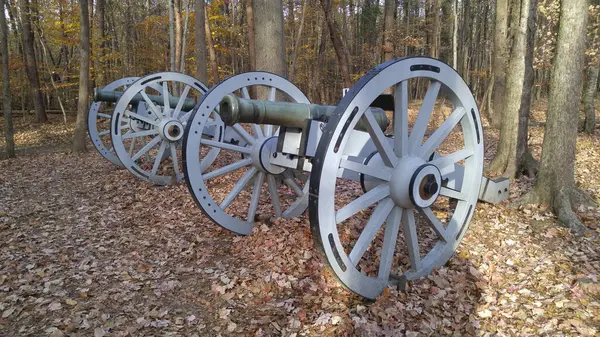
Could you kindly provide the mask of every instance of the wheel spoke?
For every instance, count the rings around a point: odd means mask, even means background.
[[[256,136],[256,138],[263,138],[264,136],[263,132],[260,125],[258,124],[252,124],[252,127]]]
[[[402,222],[404,234],[408,250],[409,258],[411,265],[411,270],[416,271],[420,269],[421,260],[420,256],[419,247],[418,237],[416,229],[416,223],[414,215],[414,211],[411,209],[404,209],[402,216]]]
[[[175,143],[171,143],[170,146],[170,150],[173,167],[175,174],[176,179],[180,174],[178,160],[176,149],[176,145]]]
[[[465,201],[467,200],[467,197],[460,191],[459,191],[445,187],[440,188],[440,194],[447,197],[454,199]]]
[[[255,167],[251,167],[242,177],[236,184],[230,193],[228,194],[220,205],[223,210],[227,209],[231,203],[241,192],[252,178],[256,174],[257,170]]]
[[[249,133],[239,124],[235,124],[234,126],[233,124],[233,128],[236,132],[241,137],[248,143],[251,145],[253,145],[255,141],[253,136]]]
[[[290,171],[286,171],[283,173],[284,179],[284,183],[292,189],[297,196],[300,196],[304,195],[302,189],[299,185],[295,180],[292,173]]]
[[[250,96],[249,92],[247,87],[243,87],[242,90],[242,97],[245,99],[251,99]]]
[[[144,154],[147,162],[150,162],[151,161],[150,156],[148,152],[147,152]],[[144,137],[142,137],[141,140],[145,147],[147,144],[147,143]]]
[[[103,113],[97,113],[98,118],[99,117],[102,117],[108,119],[112,118],[111,117],[111,115]]]
[[[268,101],[272,101],[271,102],[275,101],[276,97],[277,88],[273,87],[271,87],[268,98]]]
[[[445,169],[452,165],[453,165],[462,160],[464,160],[474,155],[474,150],[466,148],[455,152],[449,155],[437,158],[432,161],[431,160],[431,164],[437,166],[444,176]]]
[[[153,174],[151,175],[156,175],[161,162],[164,155],[165,151],[167,147],[167,142],[165,141],[163,141],[160,146],[159,150],[155,159],[151,173]]]
[[[189,85],[186,85],[178,102],[173,112],[173,117],[179,119],[179,115],[181,114],[181,111],[184,103],[191,88]],[[188,120],[186,119],[180,119],[181,120]]]
[[[129,152],[128,153],[130,158],[134,156],[133,155],[134,152],[137,139],[138,138],[133,138],[132,142],[131,143],[129,148]]]
[[[228,173],[249,165],[253,163],[251,158],[247,158],[247,159],[242,160],[226,166],[220,168],[212,171],[208,173],[203,174],[203,178],[204,180],[208,180]]]
[[[393,119],[394,137],[395,143],[394,148],[395,154],[400,158],[408,155],[408,81],[404,81],[395,86],[394,96],[395,102],[394,121]]]
[[[222,142],[215,141],[207,139],[202,138],[199,142],[203,145],[214,147],[222,149],[229,150],[245,154],[251,154],[251,148],[234,145]]]
[[[387,282],[388,281],[394,259],[394,253],[399,231],[399,227],[403,213],[403,209],[398,207],[394,207],[388,216],[385,227],[384,237],[380,257],[380,261],[378,273],[378,278]]]
[[[282,212],[281,210],[281,206],[279,198],[279,192],[278,194],[277,184],[274,176],[269,174],[267,176],[268,188],[271,199],[273,205],[273,209],[276,217],[281,217]]]
[[[162,118],[162,114],[159,109],[144,91],[141,91],[140,93],[148,106],[157,119],[161,120]]]
[[[376,207],[349,255],[350,261],[356,266],[362,257],[377,234],[379,230],[394,207],[394,203],[390,198],[386,198],[379,203]]]
[[[156,126],[158,126],[158,122],[157,122],[146,117],[140,115],[134,112],[127,110],[123,113],[126,115],[132,120],[136,120],[148,123],[149,124]]]
[[[350,217],[367,208],[390,195],[389,186],[388,184],[381,184],[348,204],[336,212],[336,223],[339,224]]]
[[[107,130],[99,132],[99,134],[97,134],[101,137],[102,136],[108,135],[110,132],[110,130]]]
[[[164,81],[162,85],[162,91],[164,103],[164,108],[163,115],[168,116],[172,115],[171,114],[171,109],[169,100],[170,96],[168,88],[168,82]]]
[[[345,159],[342,159],[340,163],[340,168],[346,169],[366,175],[374,177],[386,181],[390,181],[392,174],[392,169],[385,167],[372,167],[356,162]]]
[[[415,154],[421,144],[426,132],[430,119],[430,117],[433,111],[441,85],[441,83],[436,81],[432,81],[428,88],[411,133],[409,137],[410,148],[409,150],[411,154]]]
[[[462,119],[466,112],[464,108],[460,107],[455,109],[448,119],[444,121],[440,127],[434,132],[420,148],[418,155],[424,159],[428,159],[442,143],[446,139],[450,133],[456,126],[461,119]]]
[[[134,161],[135,161],[141,157],[141,156],[147,152],[153,147],[159,143],[162,139],[161,137],[154,137],[149,143],[145,144],[145,146],[138,152],[133,156],[130,158]]]
[[[370,109],[367,109],[364,115],[368,123],[367,124],[368,131],[372,138],[373,142],[377,148],[385,165],[390,167],[394,167],[397,161],[397,157],[395,156],[393,148],[390,145],[387,138],[384,134],[372,113]]]
[[[131,133],[126,134],[122,136],[122,139],[127,139],[139,137],[151,136],[155,135],[159,133],[157,129],[151,129],[153,130],[149,130]]]
[[[265,137],[269,137],[273,136],[273,125],[267,124],[264,127],[264,135]],[[268,101],[274,102],[276,99],[277,88],[273,87],[271,87],[268,98]]]
[[[447,232],[443,225],[439,220],[437,217],[430,208],[425,208],[420,211],[425,215],[428,220],[428,222],[433,231],[437,234],[437,236],[445,242],[448,242]]]
[[[258,207],[262,190],[262,187],[264,183],[265,177],[265,173],[259,172],[255,179],[252,194],[248,212],[248,216],[247,221],[251,223],[254,222],[254,218],[256,214]]]

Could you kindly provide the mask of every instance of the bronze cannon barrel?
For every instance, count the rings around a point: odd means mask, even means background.
[[[123,92],[119,91],[102,90],[95,87],[94,92],[93,100],[97,102],[117,102],[123,94]],[[184,111],[189,111],[194,108],[196,103],[194,99],[190,98],[186,98],[183,104],[182,109]],[[149,99],[154,103],[158,105],[163,106],[164,104],[164,100],[163,96],[153,95],[148,95]],[[175,108],[179,102],[180,97],[170,96],[169,99],[169,104],[171,108]],[[145,102],[145,101],[141,94],[137,93],[130,102],[133,103]]]
[[[226,125],[233,125],[236,123],[248,123],[267,124],[290,127],[304,128],[306,124],[306,120],[317,120],[323,122],[327,122],[329,118],[333,115],[336,108],[335,106],[329,106],[312,104],[281,102],[276,102],[244,99],[232,94],[228,94],[221,100],[219,112],[221,118]],[[371,107],[370,109],[378,124],[384,132],[390,123],[384,111],[380,108]],[[363,117],[357,124],[356,130],[367,131],[367,122]]]

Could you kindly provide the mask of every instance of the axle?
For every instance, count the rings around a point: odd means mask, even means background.
[[[249,123],[266,124],[289,127],[302,128],[306,128],[306,120],[314,120],[325,122],[333,115],[336,108],[335,106],[329,106],[313,104],[277,102],[244,99],[232,94],[228,94],[221,100],[219,113],[224,123],[231,126],[237,123]],[[385,113],[381,108],[375,108],[371,107],[370,109],[380,128],[384,131],[389,126],[390,122]],[[366,120],[362,119],[357,124],[356,129],[362,131],[367,131],[367,124]]]
[[[94,92],[93,100],[97,102],[117,102],[124,92],[118,91],[102,90],[95,87]],[[183,104],[182,109],[184,111],[189,111],[194,108],[196,103],[194,99],[190,98],[186,98]],[[164,99],[162,96],[154,95],[148,95],[149,99],[154,103],[163,107],[164,103]],[[169,99],[169,104],[171,108],[175,108],[180,101],[180,97],[170,96]],[[141,94],[137,93],[130,102],[132,103],[146,102],[145,101]]]

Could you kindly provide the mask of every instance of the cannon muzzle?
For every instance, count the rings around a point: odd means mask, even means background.
[[[289,127],[304,128],[306,125],[306,120],[317,120],[323,122],[327,122],[329,118],[333,115],[336,108],[335,106],[329,106],[312,104],[281,102],[276,102],[244,99],[232,94],[228,94],[221,100],[219,113],[225,125],[233,125],[237,123],[247,123],[266,124]],[[375,108],[371,107],[370,109],[383,132],[389,126],[390,122],[385,113],[381,108]],[[356,127],[356,130],[367,131],[367,121],[361,118]]]
[[[93,100],[97,102],[117,102],[124,93],[120,91],[103,90],[95,87],[94,91]],[[182,109],[184,111],[189,111],[194,108],[196,103],[194,99],[190,98],[186,98],[183,104]],[[161,106],[164,106],[164,100],[163,96],[153,95],[148,95],[149,99],[154,103]],[[174,109],[180,101],[180,97],[170,96],[169,99],[169,106]],[[137,93],[130,102],[134,104],[145,101],[141,94]]]

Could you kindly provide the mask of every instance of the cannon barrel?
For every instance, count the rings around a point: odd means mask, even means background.
[[[304,128],[306,124],[306,120],[317,120],[323,122],[327,122],[329,118],[333,115],[336,108],[335,106],[329,106],[312,104],[281,102],[276,102],[244,99],[232,94],[228,94],[221,100],[219,113],[223,122],[227,125],[233,125],[236,123],[248,123],[267,124],[290,127]],[[375,108],[371,107],[370,109],[380,128],[384,131],[389,126],[390,122],[385,113],[381,108]],[[367,121],[362,117],[357,124],[356,130],[367,131]]]
[[[97,102],[117,102],[123,94],[125,92],[117,91],[103,90],[95,87],[94,92],[93,100]],[[186,98],[183,104],[182,109],[184,111],[189,111],[194,108],[196,103],[194,99],[190,98]],[[163,106],[164,104],[164,100],[163,96],[153,95],[148,95],[151,101],[158,105]],[[171,108],[175,108],[179,102],[180,97],[170,96],[169,99],[169,104]],[[145,102],[145,101],[141,94],[137,93],[130,102],[133,103]]]

